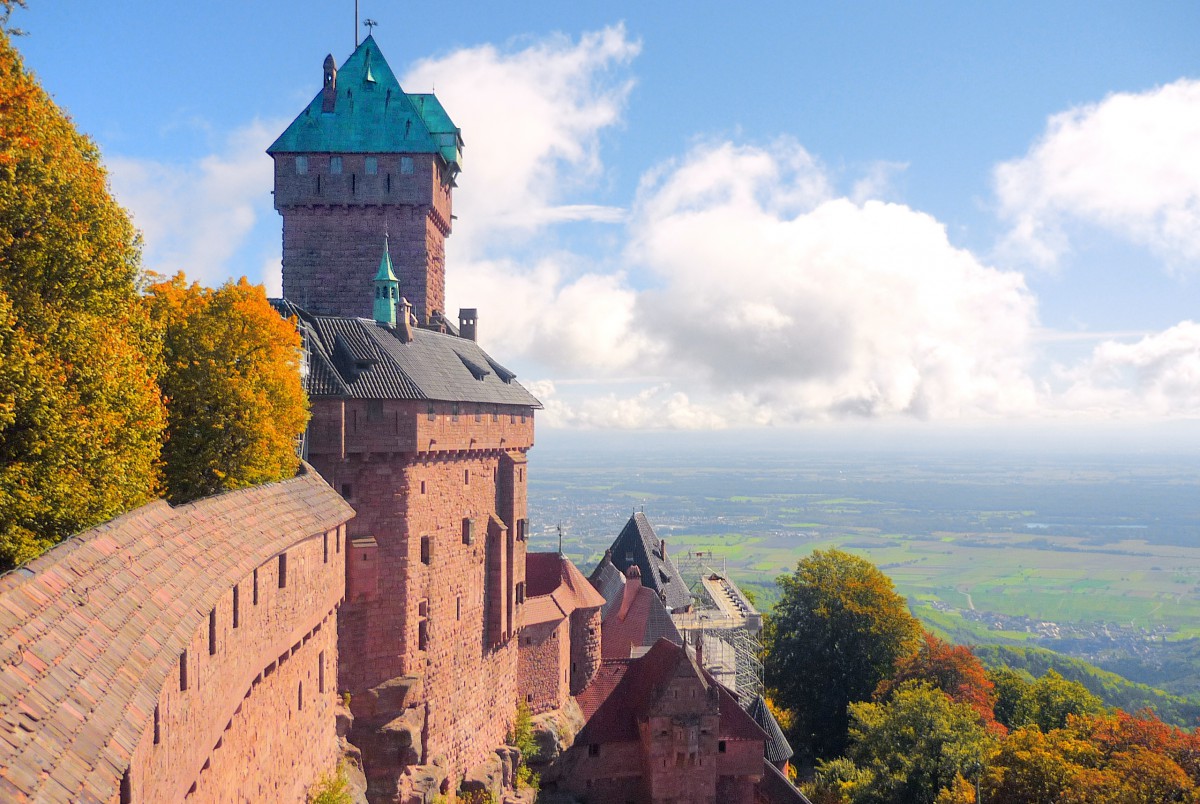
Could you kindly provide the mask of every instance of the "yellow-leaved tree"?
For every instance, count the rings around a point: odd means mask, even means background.
[[[96,146],[76,129],[25,69],[6,32],[0,28],[0,570],[28,560],[60,540],[151,499],[158,490],[158,461],[165,416],[154,374],[158,344],[136,287],[140,257],[137,237],[126,214],[111,197]]]
[[[150,285],[148,299],[151,315],[162,330],[162,364],[160,384],[167,403],[168,425],[162,453],[166,496],[174,504],[221,492],[295,475],[299,463],[295,446],[308,421],[308,406],[299,375],[300,337],[294,325],[280,317],[268,302],[262,287],[250,284],[245,278],[211,289],[189,284],[181,273],[170,280]]]

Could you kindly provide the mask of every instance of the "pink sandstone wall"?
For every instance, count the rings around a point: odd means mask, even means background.
[[[143,732],[130,766],[134,800],[216,802],[238,800],[301,800],[317,769],[327,771],[337,764],[333,709],[336,703],[336,610],[344,592],[344,527],[306,539],[267,561],[237,582],[238,627],[233,627],[233,588],[227,591],[189,640],[186,650],[187,689],[182,686],[178,660],[157,700],[158,744],[153,716]],[[286,555],[286,587],[279,588],[279,555]]]
[[[585,689],[594,677],[599,668],[602,655],[602,636],[600,608],[579,609],[571,614],[570,623],[571,638],[569,691],[571,695],[578,695]]]
[[[332,769],[337,751],[335,727],[336,610],[344,589],[345,523],[354,512],[307,466],[296,478],[212,497],[175,508],[159,500],[70,539],[0,581],[0,800],[107,801],[181,801],[190,794],[195,801],[297,800],[320,773]],[[286,556],[286,581],[281,589],[278,578],[281,556]]]
[[[517,647],[513,637],[520,612],[515,587],[524,581],[525,543],[509,526],[525,519],[526,483],[524,452],[532,443],[533,417],[528,408],[485,409],[447,403],[429,403],[384,400],[381,416],[369,423],[362,401],[314,400],[314,419],[325,423],[311,438],[310,458],[334,488],[343,493],[359,513],[348,529],[354,546],[348,565],[350,596],[339,617],[341,667],[338,685],[360,702],[371,688],[406,675],[424,679],[403,701],[405,708],[424,708],[424,761],[441,756],[452,774],[459,775],[488,758],[504,738],[516,704]],[[504,621],[494,640],[485,639],[491,617]],[[383,720],[386,714],[372,709],[368,717]]]
[[[565,618],[557,621],[523,626],[520,636],[518,676],[520,680],[520,689],[531,711],[535,715],[565,706],[569,697],[568,666],[571,650],[569,620]]]
[[[329,174],[329,154],[308,154],[307,174],[297,174],[294,154],[282,154],[275,156],[275,206],[283,217],[283,276],[285,297],[314,313],[370,317],[373,301],[360,289],[370,286],[380,261],[385,230],[389,234],[391,255],[402,293],[413,305],[417,317],[423,324],[434,310],[445,311],[445,262],[444,241],[451,231],[451,191],[436,155],[413,154],[414,172],[408,176],[400,172],[400,154],[377,154],[378,174],[365,174],[365,154],[342,154],[343,173]]]

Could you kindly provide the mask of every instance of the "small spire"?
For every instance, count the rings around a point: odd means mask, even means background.
[[[399,299],[399,283],[392,266],[387,236],[385,233],[384,247],[378,272],[374,280],[374,318],[376,322],[391,327],[395,327],[397,322],[397,303]]]

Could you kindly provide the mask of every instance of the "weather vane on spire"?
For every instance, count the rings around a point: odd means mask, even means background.
[[[379,23],[373,19],[368,18],[363,21],[362,25],[368,29],[368,34],[369,36],[373,34],[373,28],[379,25]]]

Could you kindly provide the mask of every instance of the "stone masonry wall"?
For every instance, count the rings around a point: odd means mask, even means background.
[[[524,626],[520,633],[519,662],[518,670],[520,683],[519,687],[532,714],[536,715],[566,705],[569,695],[567,665],[570,654],[570,637],[569,618],[555,621]]]
[[[570,695],[579,695],[588,686],[598,670],[601,662],[601,620],[599,607],[592,609],[578,609],[571,614],[570,621]]]
[[[135,801],[167,801],[298,800],[318,774],[335,766],[337,749],[335,726],[336,610],[344,591],[345,526],[300,542],[264,563],[229,590],[194,634],[160,694],[157,707],[134,752],[129,775]],[[280,587],[281,556],[285,556],[285,586]]]
[[[525,411],[481,412],[437,402],[431,422],[426,402],[384,401],[384,425],[392,414],[417,425],[417,451],[369,451],[372,442],[386,446],[391,435],[372,438],[352,425],[361,402],[347,401],[345,452],[340,454],[333,423],[324,430],[333,437],[326,443],[312,439],[310,458],[329,483],[344,495],[359,514],[349,525],[349,536],[357,542],[352,577],[358,563],[369,562],[374,567],[360,579],[375,591],[360,597],[360,583],[351,582],[356,594],[343,606],[339,620],[341,666],[338,686],[357,697],[385,682],[407,675],[422,676],[421,701],[406,700],[406,706],[423,705],[425,714],[423,762],[441,756],[451,772],[459,775],[488,758],[504,738],[516,703],[517,645],[509,638],[494,646],[484,642],[487,594],[519,618],[514,585],[524,581],[525,543],[504,529],[505,565],[510,568],[503,589],[489,589],[485,564],[489,519],[497,514],[500,482],[512,484],[505,498],[509,517],[525,519],[526,481],[523,450],[532,440],[532,415]],[[318,399],[315,408],[341,404]],[[502,452],[491,445],[513,447]]]
[[[275,156],[275,206],[283,217],[283,296],[313,313],[370,317],[373,301],[361,288],[370,288],[381,258],[385,232],[389,237],[391,258],[404,296],[411,302],[419,321],[425,323],[433,311],[445,311],[445,238],[450,233],[451,193],[437,156],[426,154],[376,154],[378,172],[373,175],[365,173],[365,154],[342,154],[342,173],[330,174],[328,154],[308,154],[305,174],[296,171],[296,155],[282,154]],[[401,173],[400,159],[413,159],[414,171],[410,174]]]

